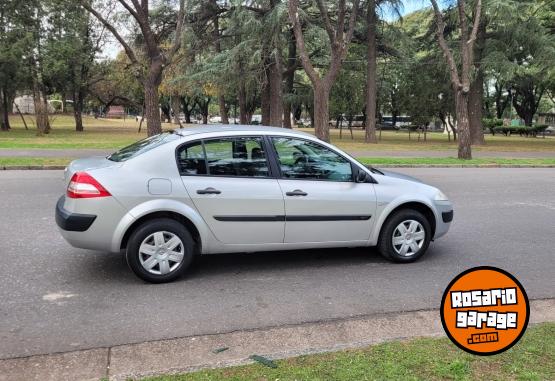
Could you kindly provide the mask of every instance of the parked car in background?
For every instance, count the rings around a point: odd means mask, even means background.
[[[453,206],[441,191],[414,178],[393,172],[367,168],[344,152],[306,133],[279,128],[223,125],[186,128],[150,137],[133,144],[107,157],[95,157],[75,160],[65,170],[66,192],[56,204],[56,221],[64,238],[75,247],[113,252],[125,251],[127,262],[137,276],[147,281],[157,283],[171,281],[185,273],[195,255],[317,248],[375,246],[384,257],[395,262],[412,262],[423,256],[431,241],[446,234],[453,218]]]

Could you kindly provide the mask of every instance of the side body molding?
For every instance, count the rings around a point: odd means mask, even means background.
[[[139,204],[134,207],[121,219],[114,232],[111,245],[111,251],[115,252],[119,252],[124,235],[130,226],[136,221],[146,215],[158,212],[172,212],[177,213],[190,220],[195,226],[199,232],[202,244],[203,252],[207,249],[206,245],[210,245],[215,239],[202,218],[199,214],[196,209],[182,202],[169,199],[155,199]]]

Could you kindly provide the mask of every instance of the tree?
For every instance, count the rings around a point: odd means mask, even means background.
[[[104,39],[103,30],[97,30],[94,20],[88,13],[82,11],[80,6],[72,1],[64,0],[50,0],[49,18],[45,48],[44,69],[44,74],[52,90],[60,94],[64,105],[68,97],[72,100],[76,131],[83,131],[82,115],[84,107],[84,103],[92,84],[101,79],[93,76],[93,68],[96,56]]]
[[[367,26],[367,56],[368,60],[367,64],[366,85],[366,111],[365,134],[365,141],[368,143],[377,143],[376,128],[377,87],[376,79],[377,71],[377,55],[376,40],[377,36],[376,25],[377,18],[376,11],[376,0],[368,0],[367,5],[366,28]]]
[[[492,80],[494,89],[493,100],[496,105],[496,118],[502,118],[508,106],[511,111],[514,107],[519,117],[524,120],[526,125],[531,126],[547,89],[555,80],[555,73],[552,63],[555,59],[555,42],[548,22],[544,21],[545,14],[549,14],[548,4],[541,1],[523,1],[519,2],[503,2],[495,8],[495,13],[489,17],[486,45],[483,60],[484,71]]]
[[[139,111],[143,106],[144,102],[144,89],[136,78],[129,74],[128,67],[130,62],[124,53],[119,53],[114,61],[101,61],[96,63],[91,70],[93,79],[89,88],[89,103],[100,112],[105,112],[113,105],[131,107]]]
[[[306,46],[299,15],[299,0],[289,0],[289,15],[293,28],[299,56],[303,67],[312,84],[314,92],[314,124],[316,136],[325,141],[329,141],[329,97],[331,88],[340,70],[353,34],[358,8],[358,0],[353,1],[349,22],[346,29],[347,4],[345,0],[339,0],[336,7],[333,11],[337,14],[336,27],[332,25],[327,6],[323,0],[316,0],[322,22],[328,38],[330,47],[330,63],[326,73],[321,75],[311,61]]]
[[[31,48],[32,40],[26,29],[26,24],[29,20],[28,15],[28,9],[22,9],[14,2],[9,2],[0,8],[0,130],[6,131],[10,130],[9,113],[17,89],[27,87],[29,83],[29,78],[27,74],[29,68],[25,58],[26,54]]]
[[[460,38],[460,46],[459,53],[461,62],[459,71],[453,52],[449,47],[444,37],[445,25],[442,14],[438,5],[437,0],[430,0],[434,10],[436,21],[438,43],[444,54],[450,71],[451,82],[455,95],[457,127],[459,136],[458,159],[472,159],[471,146],[471,141],[469,119],[469,97],[471,81],[471,71],[473,64],[474,50],[474,46],[479,26],[481,15],[481,0],[476,0],[473,16],[473,25],[471,30],[469,30],[467,10],[467,5],[465,0],[458,0],[457,3]]]
[[[185,0],[179,0],[179,7],[176,20],[173,41],[168,48],[164,48],[166,41],[160,33],[168,32],[163,27],[161,32],[153,28],[152,19],[152,12],[148,0],[131,0],[131,4],[126,0],[118,0],[119,3],[136,22],[138,26],[141,39],[144,45],[144,53],[146,57],[146,63],[141,62],[140,57],[118,31],[113,22],[111,22],[98,11],[90,0],[80,0],[82,6],[99,20],[114,36],[122,46],[135,69],[135,74],[144,86],[145,96],[145,112],[147,120],[147,131],[149,136],[161,133],[161,123],[159,111],[159,89],[162,79],[162,75],[165,67],[171,64],[174,57],[180,47],[185,14]]]

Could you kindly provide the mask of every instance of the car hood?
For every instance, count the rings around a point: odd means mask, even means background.
[[[413,182],[421,183],[424,184],[424,182],[417,178],[411,176],[396,172],[382,169],[378,169],[379,172],[383,173],[384,176],[396,178]]]

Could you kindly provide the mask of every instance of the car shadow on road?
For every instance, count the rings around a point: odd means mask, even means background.
[[[242,273],[249,274],[283,272],[294,270],[312,270],[359,266],[398,266],[383,258],[375,248],[334,248],[332,249],[317,249],[290,251],[281,251],[246,253],[220,254],[197,256],[187,274],[176,282],[184,282],[207,277],[216,278],[222,276],[236,275]],[[80,276],[80,281],[86,282],[93,281],[109,281],[113,283],[126,284],[142,281],[135,277],[127,265],[124,254],[97,253],[96,255],[89,255],[85,257],[87,262],[79,268],[88,270]],[[433,261],[438,255],[431,247],[425,257],[416,263]]]
[[[317,249],[290,251],[281,251],[246,253],[206,255],[197,258],[187,278],[233,274],[244,272],[303,270],[341,266],[353,266],[366,265],[374,263],[386,263],[387,261],[381,257],[375,249],[365,248],[336,248],[332,249]]]

